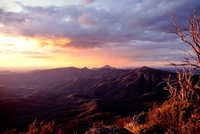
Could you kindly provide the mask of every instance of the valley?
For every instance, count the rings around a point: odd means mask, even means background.
[[[89,69],[85,68],[79,69],[81,68],[68,67],[70,68],[62,68],[36,71],[24,74],[12,74],[0,75],[0,100],[0,130],[5,131],[12,128],[16,128],[21,131],[27,130],[29,124],[33,122],[35,118],[39,121],[50,122],[55,119],[57,127],[69,133],[73,131],[80,133],[87,131],[91,127],[94,122],[103,120],[106,123],[113,123],[115,117],[127,117],[131,115],[138,114],[142,111],[146,111],[153,106],[154,102],[164,102],[169,94],[163,90],[165,83],[160,83],[168,79],[169,72],[146,67],[137,68],[131,70],[111,68]],[[78,126],[85,126],[83,127],[76,127]]]

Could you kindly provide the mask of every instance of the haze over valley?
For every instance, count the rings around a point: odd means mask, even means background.
[[[36,117],[38,121],[42,121],[51,122],[54,118],[57,123],[65,124],[68,128],[63,129],[67,131],[75,130],[80,132],[84,132],[91,127],[92,123],[100,119],[107,119],[119,116],[125,117],[134,113],[139,113],[143,110],[146,110],[153,105],[154,101],[163,102],[167,96],[166,92],[163,89],[164,84],[157,85],[161,82],[168,78],[169,72],[154,69],[146,67],[143,67],[132,70],[118,69],[107,67],[98,69],[76,68],[74,67],[35,71],[27,74],[14,74],[0,75],[0,84],[2,85],[0,88],[0,105],[1,109],[0,114],[0,122],[1,130],[7,130],[7,128],[18,127],[22,130],[27,128],[29,124],[33,122]],[[87,121],[85,130],[77,130],[79,129],[73,126],[78,122],[80,124]]]

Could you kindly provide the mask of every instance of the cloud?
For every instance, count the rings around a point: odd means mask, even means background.
[[[85,13],[81,16],[80,16],[78,21],[81,25],[82,24],[93,27],[100,25],[100,22],[96,16],[93,16],[89,13]]]
[[[45,59],[50,58],[52,57],[48,55],[48,54],[37,51],[35,51],[29,50],[31,51],[27,51],[19,52],[24,55],[25,55],[26,58],[39,59]]]
[[[41,52],[33,51],[24,51],[20,53],[22,54],[35,55],[42,55],[42,53]]]
[[[15,54],[19,52],[12,50],[3,50],[1,51],[0,52],[2,54]]]
[[[101,45],[100,42],[91,41],[87,40],[89,41],[76,40],[74,40],[70,42],[65,45],[64,47],[71,48],[79,49],[94,48],[100,46],[102,47],[102,43]]]
[[[4,46],[11,47],[15,46],[15,44],[4,44]]]
[[[178,36],[171,34],[166,34],[166,32],[174,31],[173,27],[169,24],[168,20],[172,20],[167,12],[174,13],[178,21],[178,25],[182,23],[178,20],[185,22],[187,19],[187,9],[191,10],[194,6],[198,12],[200,9],[200,1],[192,0],[172,1],[174,0],[159,0],[151,1],[147,0],[139,1],[133,1],[127,0],[126,2],[122,1],[111,0],[110,2],[113,4],[113,8],[96,8],[91,6],[77,5],[59,6],[61,7],[53,6],[42,7],[40,6],[28,6],[18,3],[22,8],[22,12],[8,12],[0,8],[0,21],[3,25],[0,29],[0,33],[11,36],[18,36],[31,39],[37,42],[42,46],[49,45],[60,48],[89,49],[111,47],[119,47],[117,46],[125,47],[134,46],[136,43],[142,45],[140,42],[149,42],[158,46],[164,42],[170,42],[162,47],[168,48],[172,43],[177,41]],[[88,4],[94,2],[94,0],[82,0],[83,3]],[[150,49],[151,45],[148,46]]]
[[[30,56],[26,56],[26,58],[37,59],[46,59],[51,58],[51,56],[41,55],[28,55]]]
[[[81,0],[82,4],[86,5],[89,4],[93,3],[95,0]]]

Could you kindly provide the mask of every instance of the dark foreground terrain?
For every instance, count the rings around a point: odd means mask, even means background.
[[[94,70],[84,68],[80,69],[78,68],[71,67],[67,68],[64,68],[45,70],[36,71],[24,74],[5,74],[0,75],[0,130],[5,131],[12,128],[17,128],[18,131],[25,131],[28,127],[29,124],[33,122],[36,117],[38,121],[52,122],[55,118],[56,126],[68,133],[72,133],[72,131],[82,133],[90,129],[95,121],[104,121],[105,124],[110,125],[118,117],[125,117],[145,111],[152,106],[155,101],[160,102],[165,101],[167,94],[162,88],[166,85],[160,82],[165,81],[170,73],[168,72],[145,67],[138,68],[133,70],[126,70],[111,68],[106,68],[106,67]]]

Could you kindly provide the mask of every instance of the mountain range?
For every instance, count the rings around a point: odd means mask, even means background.
[[[33,122],[35,118],[39,121],[51,122],[54,118],[59,127],[69,133],[73,130],[77,132],[82,133],[92,127],[92,123],[99,120],[110,119],[119,116],[125,117],[131,115],[136,114],[144,110],[145,111],[152,106],[155,101],[159,102],[163,102],[169,94],[162,88],[166,85],[162,82],[167,79],[170,73],[169,72],[146,67],[143,67],[131,70],[113,68],[109,66],[97,69],[79,68],[72,67],[33,71],[34,72],[19,74],[12,74],[0,75],[0,130],[6,130],[12,128],[17,128],[20,130],[26,130],[29,124]]]

